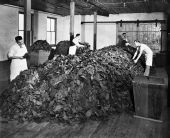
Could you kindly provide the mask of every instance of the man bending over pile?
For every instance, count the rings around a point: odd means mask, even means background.
[[[134,60],[134,63],[137,63],[138,59],[139,59],[144,51],[145,55],[146,61],[146,66],[144,74],[144,76],[149,76],[150,71],[150,67],[152,66],[153,57],[153,53],[151,49],[145,44],[140,43],[139,41],[135,40],[134,42],[136,47],[136,51],[132,59]]]

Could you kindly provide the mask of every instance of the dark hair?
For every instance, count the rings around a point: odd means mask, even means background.
[[[80,36],[80,34],[76,34],[76,38],[78,36]]]
[[[127,33],[122,33],[122,35],[125,35]]]
[[[134,42],[136,42],[140,43],[140,41],[138,40],[134,40]]]
[[[20,36],[16,36],[15,39],[16,42],[23,39],[22,38],[21,36]]]

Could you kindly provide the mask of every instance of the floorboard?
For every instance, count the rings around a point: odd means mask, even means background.
[[[168,109],[167,112],[165,110],[166,118],[165,116],[165,121],[162,123],[147,120],[136,118],[132,115],[125,113],[112,115],[108,120],[99,121],[95,121],[89,120],[83,123],[79,124],[69,125],[54,123],[45,122],[41,123],[29,122],[19,123],[16,121],[10,121],[0,117],[0,138],[170,138],[170,109]],[[164,70],[160,69],[157,69],[155,75],[156,76],[161,76],[167,78],[167,75]]]
[[[52,123],[47,122],[39,123],[31,122],[19,123],[16,121],[11,121],[5,122],[5,121],[1,119],[0,124],[0,137],[3,138],[169,138],[170,134],[168,130],[168,128],[170,124],[169,120],[165,121],[162,123],[151,121],[141,119],[133,117],[133,115],[130,115],[126,113],[121,113],[123,114],[112,115],[108,120],[102,121],[96,121],[88,120],[88,121],[84,123],[71,125]]]

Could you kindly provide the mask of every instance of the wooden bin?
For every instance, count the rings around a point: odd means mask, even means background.
[[[167,56],[166,58],[167,54],[164,52],[159,52],[161,53],[156,53],[155,60],[154,58],[155,62],[154,60],[156,67],[165,67],[167,63],[167,58],[166,60]]]
[[[30,62],[29,60],[30,64],[29,62],[30,66],[32,65],[37,66],[41,64],[42,64],[48,60],[48,57],[50,53],[49,51],[39,50],[40,51],[32,52],[30,54]]]
[[[134,96],[135,108],[136,117],[141,117],[145,119],[149,119],[162,122],[164,119],[164,112],[166,108],[167,104],[167,86],[165,83],[165,82],[164,78],[149,77],[141,76],[136,76],[133,81],[133,92]]]

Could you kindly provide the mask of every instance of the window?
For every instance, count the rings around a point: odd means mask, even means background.
[[[24,13],[19,13],[19,21],[18,34],[20,37],[21,35],[24,41]],[[33,16],[35,15],[31,14],[31,38],[30,42],[32,45],[33,39],[33,18],[34,20]]]
[[[18,29],[19,27],[18,31],[18,35],[22,36],[24,41],[24,14],[23,13],[19,13],[19,25]]]
[[[47,42],[50,44],[55,44],[56,42],[56,19],[52,18],[47,18]]]

